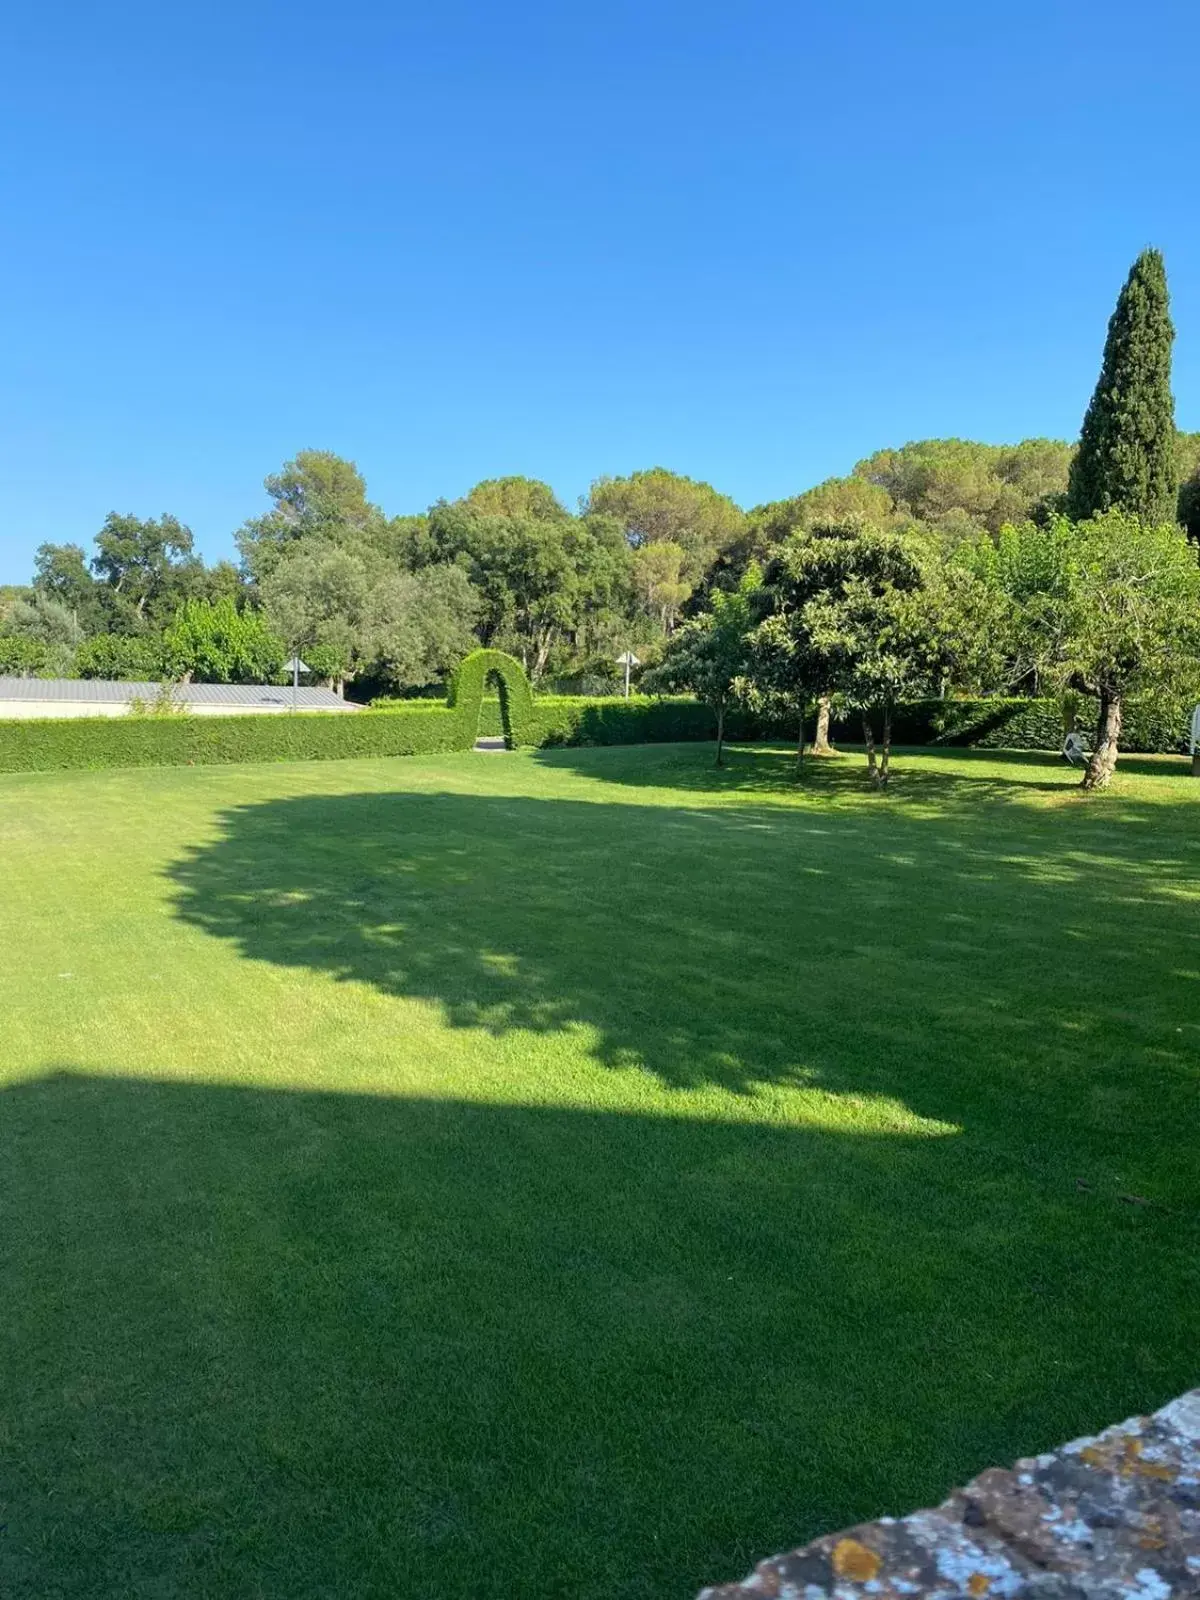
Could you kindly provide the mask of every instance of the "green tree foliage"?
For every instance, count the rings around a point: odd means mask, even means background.
[[[1175,518],[1178,481],[1173,398],[1171,388],[1171,348],[1174,337],[1163,258],[1157,250],[1145,250],[1135,261],[1110,319],[1099,380],[1084,419],[1078,452],[1072,465],[1066,508],[1072,519],[1083,520],[1114,508],[1158,525]]]
[[[230,597],[215,601],[187,600],[163,634],[164,659],[171,675],[211,683],[264,683],[278,680],[286,654],[283,641],[271,631],[263,614],[250,608],[240,609]]]
[[[1185,534],[1173,523],[1154,525],[1117,510],[1080,523],[1056,525],[1054,547],[1061,559],[1050,579],[1050,593],[1034,593],[1034,627],[1043,630],[1042,649],[1047,677],[1063,686],[1075,687],[1097,697],[1099,708],[1093,752],[1083,782],[1087,789],[1106,787],[1117,764],[1124,703],[1131,695],[1193,694],[1200,690],[1200,567]]]
[[[727,550],[714,575],[719,586],[724,578],[735,579],[753,562],[762,565],[772,548],[794,534],[808,531],[817,526],[862,520],[888,527],[895,519],[895,506],[887,490],[861,477],[833,477],[798,495],[756,506],[747,513],[742,534]]]
[[[270,511],[245,523],[235,537],[245,568],[253,579],[261,584],[272,574],[282,557],[293,545],[315,541],[327,546],[358,549],[385,544],[388,537],[388,523],[381,510],[366,499],[366,483],[355,464],[329,451],[302,450],[278,472],[265,478],[265,488],[273,503]]]
[[[589,615],[605,609],[622,587],[626,554],[614,543],[612,523],[603,518],[541,517],[487,513],[474,510],[469,496],[462,501],[434,506],[429,514],[426,553],[433,562],[462,564],[480,596],[478,632],[486,646],[504,646],[520,659],[530,677],[537,680],[545,672],[556,647],[582,633]]]
[[[0,675],[9,676],[30,677],[42,674],[48,663],[50,652],[43,641],[25,635],[0,634]]]
[[[643,687],[651,693],[688,691],[713,708],[716,719],[716,766],[722,766],[726,709],[751,665],[750,633],[755,619],[751,601],[759,586],[759,570],[752,566],[734,591],[714,590],[709,611],[683,624],[670,640],[661,663],[643,677]]]
[[[369,592],[363,618],[362,654],[374,676],[396,688],[422,688],[442,681],[477,644],[473,628],[480,602],[464,568],[451,564],[438,564],[414,573],[397,573],[386,577]]]
[[[161,635],[122,635],[100,634],[84,640],[75,650],[74,671],[80,678],[119,680],[146,681],[158,679],[168,670]]]
[[[691,594],[693,585],[685,576],[688,563],[686,551],[674,541],[665,540],[642,545],[633,552],[631,567],[634,587],[647,613],[655,619],[667,637],[672,634],[680,610]]]
[[[617,518],[632,548],[666,541],[682,549],[685,555],[683,577],[693,585],[700,581],[720,555],[735,543],[744,531],[744,514],[733,501],[709,485],[658,467],[622,477],[602,477],[592,484],[585,510]]]
[[[35,593],[57,602],[72,612],[85,632],[94,632],[104,626],[105,617],[104,586],[98,582],[89,568],[87,555],[83,547],[72,543],[62,544],[42,543],[35,553],[33,588]]]
[[[989,598],[978,619],[975,632],[980,650],[990,652],[990,669],[982,670],[968,687],[1034,694],[1040,693],[1049,663],[1058,657],[1064,622],[1070,552],[1071,524],[1059,515],[1042,524],[1029,521],[1003,526],[995,539],[983,538],[961,545],[947,567],[947,581],[952,582],[964,571]]]
[[[486,516],[499,516],[547,521],[563,521],[570,515],[548,484],[520,475],[482,481],[470,490],[461,503],[473,511]]]
[[[94,572],[110,588],[116,603],[110,602],[114,620],[123,619],[129,622],[129,631],[141,625],[162,625],[169,617],[187,584],[197,577],[203,566],[193,555],[192,531],[169,513],[155,520],[110,512],[95,540],[96,553],[91,562]]]
[[[465,567],[441,561],[412,572],[396,568],[371,546],[355,549],[317,537],[295,541],[282,554],[260,588],[269,622],[291,650],[298,651],[316,675],[340,687],[345,677],[361,675],[396,688],[422,687],[440,680],[477,641],[473,629],[482,604]]]
[[[789,686],[795,700],[830,693],[861,712],[871,781],[882,787],[889,779],[892,718],[896,703],[925,689],[937,671],[938,637],[933,607],[917,546],[904,536],[863,523],[852,522],[819,527],[785,541],[766,570],[757,609],[765,614],[752,639],[768,679],[778,687]],[[877,757],[876,718],[882,722],[882,743]]]
[[[1200,543],[1200,433],[1179,432],[1176,437],[1176,474],[1179,485],[1176,514],[1179,522],[1184,526],[1193,542]]]
[[[894,516],[954,530],[972,525],[995,532],[1006,522],[1030,517],[1042,505],[1053,504],[1066,490],[1072,448],[1064,442],[1033,438],[1012,446],[994,446],[955,438],[917,441],[900,448],[880,451],[855,465],[855,476],[888,494]]]
[[[34,648],[39,663],[35,669],[39,675],[61,677],[70,675],[74,651],[83,638],[83,632],[75,613],[62,603],[34,590],[29,599],[19,599],[10,604],[5,616],[4,629],[6,635],[27,641]]]
[[[799,495],[758,506],[748,513],[744,535],[730,551],[725,565],[734,576],[752,559],[767,561],[771,548],[793,534],[839,523],[866,521],[881,529],[908,530],[947,555],[985,532],[994,536],[1004,524],[1033,517],[1045,518],[1058,509],[1066,489],[1072,447],[1064,442],[1032,438],[1011,446],[995,446],[957,439],[915,441],[900,448],[880,451],[858,463],[851,476],[828,479]]]
[[[322,664],[330,669],[327,675],[338,684],[361,662],[363,655],[362,637],[368,599],[371,591],[371,576],[361,555],[321,539],[296,540],[277,558],[259,588],[270,626],[284,641],[289,652],[298,652],[307,659],[319,649],[322,653]]]

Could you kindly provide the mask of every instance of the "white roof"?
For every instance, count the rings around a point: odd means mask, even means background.
[[[0,701],[108,703],[127,703],[135,699],[152,702],[161,692],[161,683],[89,679],[50,679],[0,676]],[[302,710],[335,710],[360,709],[326,688],[300,687],[294,694],[291,686],[187,683],[172,684],[172,696],[179,702],[198,705],[257,706],[295,706]]]

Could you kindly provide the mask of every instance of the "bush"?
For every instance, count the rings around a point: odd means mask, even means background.
[[[158,679],[166,671],[162,636],[97,635],[83,641],[76,649],[74,660],[75,673],[81,678],[92,679],[149,681]]]
[[[21,635],[0,635],[0,675],[17,676],[34,675],[44,670],[48,659],[47,646],[40,640]]]

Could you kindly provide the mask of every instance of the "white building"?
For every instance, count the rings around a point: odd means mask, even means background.
[[[135,700],[151,708],[163,692],[160,683],[87,679],[79,680],[0,677],[0,718],[118,717],[129,714]],[[171,685],[171,700],[196,715],[238,715],[298,711],[353,712],[362,709],[326,688],[277,686],[180,683]]]

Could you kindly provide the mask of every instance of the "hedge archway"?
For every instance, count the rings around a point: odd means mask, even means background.
[[[447,696],[448,705],[460,720],[462,743],[466,749],[473,745],[477,736],[484,691],[489,681],[494,681],[498,686],[505,741],[509,749],[533,742],[533,700],[531,687],[523,667],[517,659],[503,652],[490,649],[479,649],[467,655],[452,676]]]

